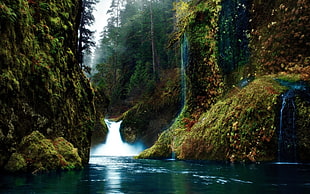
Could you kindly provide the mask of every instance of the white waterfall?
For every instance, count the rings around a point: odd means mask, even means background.
[[[120,126],[122,121],[116,122],[105,120],[109,130],[107,137],[106,142],[95,147],[91,149],[91,156],[133,156],[137,155],[144,150],[144,146],[141,143],[129,144],[122,141],[120,133]]]

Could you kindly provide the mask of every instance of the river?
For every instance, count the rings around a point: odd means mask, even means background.
[[[46,174],[32,175],[27,174],[21,175],[1,175],[0,180],[0,193],[55,193],[59,194],[64,193],[160,193],[233,193],[239,194],[247,193],[310,193],[310,164],[269,163],[253,164],[235,164],[223,162],[210,162],[167,160],[138,160],[131,157],[113,156],[115,157],[103,156],[91,157],[89,165],[80,171],[52,172]]]

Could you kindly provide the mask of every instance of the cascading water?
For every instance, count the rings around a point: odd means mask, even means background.
[[[309,87],[303,82],[290,82],[282,80],[276,79],[280,84],[289,88],[288,91],[281,95],[282,105],[280,111],[279,121],[278,140],[278,162],[298,162],[297,151],[297,147],[298,141],[296,131],[296,119],[297,108],[295,104],[295,97],[297,96],[305,98],[309,100],[310,95],[309,94]]]
[[[181,46],[181,92],[182,108],[185,104],[186,102],[186,68],[188,64],[189,60],[189,43],[186,34],[184,34],[182,39]]]
[[[189,42],[185,33],[183,36],[181,40],[181,67],[180,71],[181,81],[180,85],[181,89],[181,107],[180,111],[176,117],[177,119],[180,114],[181,114],[184,107],[186,103],[186,97],[187,93],[186,84],[186,69],[188,65],[189,61]],[[172,144],[171,149],[171,156],[170,160],[174,160],[176,159],[176,155],[174,150],[174,146]]]
[[[297,162],[297,146],[296,127],[295,123],[296,119],[296,108],[294,100],[295,96],[295,92],[294,89],[289,89],[286,93],[282,94],[282,106],[280,112],[279,136],[278,139],[278,161],[281,162]]]
[[[106,142],[95,147],[91,149],[91,156],[133,156],[137,155],[142,151],[144,150],[144,146],[140,143],[133,144],[129,144],[122,141],[120,133],[120,126],[122,121],[116,122],[105,120],[109,130],[107,137]]]

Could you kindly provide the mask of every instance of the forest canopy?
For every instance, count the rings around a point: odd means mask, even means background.
[[[94,58],[95,69],[91,79],[99,89],[104,91],[111,99],[112,105],[120,102],[120,100],[131,99],[138,99],[144,96],[152,93],[155,87],[155,83],[159,81],[161,76],[161,70],[173,68],[178,65],[178,52],[172,49],[167,49],[167,44],[169,37],[173,30],[174,17],[173,4],[174,0],[154,0],[150,1],[142,0],[113,0],[108,13],[109,14],[108,25],[102,30],[100,42],[95,51],[95,60]]]

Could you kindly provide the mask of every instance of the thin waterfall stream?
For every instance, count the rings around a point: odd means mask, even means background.
[[[281,101],[282,101],[279,118],[278,141],[278,162],[294,162],[292,163],[298,162],[298,147],[297,128],[296,123],[297,119],[297,108],[295,104],[295,100],[296,96],[303,96],[309,100],[310,95],[309,94],[309,87],[303,82],[292,82],[276,79],[280,84],[289,88],[285,93],[281,95]]]
[[[189,43],[186,34],[184,34],[182,39],[181,48],[181,91],[182,109],[183,107],[186,103],[186,83],[186,67],[188,66],[189,58]]]
[[[286,93],[282,94],[282,106],[280,112],[279,134],[278,143],[278,161],[281,162],[297,162],[297,147],[296,126],[295,124],[296,120],[296,108],[294,100],[295,96],[295,92],[294,89],[289,89]]]

